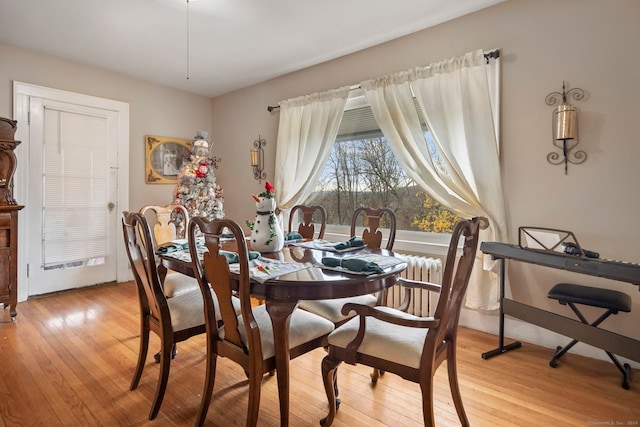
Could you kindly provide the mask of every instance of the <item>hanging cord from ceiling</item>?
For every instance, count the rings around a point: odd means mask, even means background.
[[[189,8],[190,0],[186,0],[187,7],[186,16],[186,79],[189,80],[190,76],[190,71],[189,67],[190,59],[189,55],[190,53],[190,48],[189,44],[190,40],[189,33],[190,33],[189,28],[190,30],[189,15]]]

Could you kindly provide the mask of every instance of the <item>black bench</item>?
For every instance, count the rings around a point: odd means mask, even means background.
[[[631,300],[630,296],[622,292],[611,290],[572,284],[561,283],[554,286],[548,293],[547,297],[558,300],[560,304],[569,306],[580,320],[586,324],[590,324],[575,305],[578,304],[602,308],[607,310],[596,320],[589,325],[596,327],[612,314],[618,314],[618,312],[631,312]],[[622,365],[615,356],[610,351],[604,350],[623,375],[622,388],[629,390],[630,373],[631,369],[629,364]],[[558,346],[555,354],[549,364],[554,368],[556,367],[559,359],[563,355],[579,341],[574,340],[564,347]]]

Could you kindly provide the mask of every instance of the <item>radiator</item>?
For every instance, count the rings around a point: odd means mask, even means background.
[[[440,284],[442,279],[442,273],[443,267],[441,259],[429,257],[401,254],[395,254],[407,261],[409,267],[400,275],[409,279],[423,281]],[[430,316],[434,313],[439,294],[427,291],[415,290],[408,312],[420,316]],[[393,286],[389,291],[387,297],[387,305],[393,307],[398,307],[403,301],[405,290],[398,286]]]

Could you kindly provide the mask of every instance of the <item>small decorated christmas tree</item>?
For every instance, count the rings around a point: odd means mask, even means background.
[[[184,163],[178,177],[178,183],[174,192],[174,203],[183,205],[189,213],[190,217],[201,216],[209,219],[224,218],[223,201],[223,190],[216,182],[215,171],[222,159],[209,156],[209,144],[207,140],[207,132],[199,131],[193,141],[193,147],[189,162]]]

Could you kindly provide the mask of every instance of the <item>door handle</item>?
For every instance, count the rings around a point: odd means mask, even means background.
[[[113,202],[109,202],[108,205],[109,212],[110,212],[114,209],[115,205]]]

